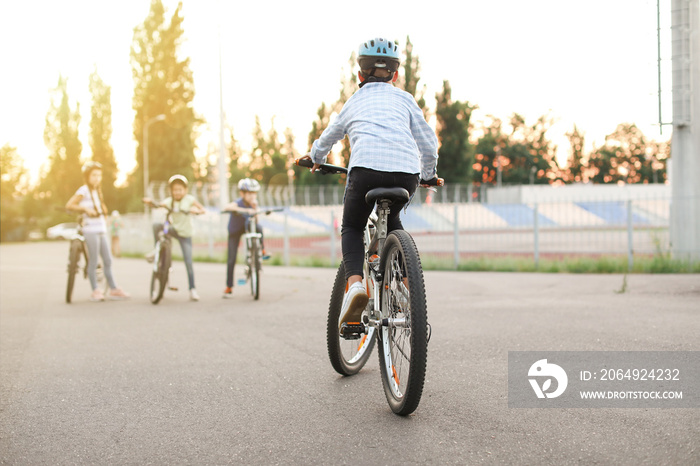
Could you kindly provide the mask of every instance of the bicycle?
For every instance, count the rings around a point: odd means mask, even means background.
[[[274,208],[272,209],[261,209],[250,215],[246,220],[246,232],[241,237],[244,241],[246,252],[245,262],[246,266],[245,271],[245,278],[238,280],[239,285],[243,285],[249,281],[251,288],[251,294],[255,300],[259,300],[260,290],[260,280],[259,276],[262,266],[262,243],[261,245],[262,234],[257,231],[257,217],[261,214],[269,215],[273,212],[279,212],[285,210],[282,208]]]
[[[346,377],[359,372],[368,360],[375,342],[377,343],[382,383],[388,403],[393,412],[399,415],[407,415],[416,410],[422,396],[427,362],[427,346],[430,338],[431,328],[427,320],[427,306],[424,282],[419,253],[410,234],[402,229],[387,233],[387,221],[391,204],[396,202],[407,203],[410,195],[405,189],[396,187],[375,188],[368,192],[365,200],[377,208],[371,215],[364,232],[365,257],[363,282],[370,298],[362,316],[361,322],[344,324],[339,328],[343,298],[346,291],[345,269],[342,261],[338,269],[331,295],[327,325],[327,345],[330,362],[336,371]],[[323,174],[348,173],[346,168],[322,163],[319,170]],[[428,181],[420,180],[420,186],[443,186],[443,179],[436,178]],[[307,159],[297,159],[297,165],[312,168],[314,163]]]
[[[79,215],[77,222],[78,225],[76,233],[70,240],[67,270],[68,275],[65,299],[69,305],[72,301],[72,296],[75,283],[75,277],[82,266],[83,278],[87,280],[88,274],[88,250],[82,230],[83,226],[83,216]],[[104,272],[102,264],[98,262],[96,271],[98,284],[104,285],[103,293],[106,295],[109,287],[105,279]],[[65,209],[57,207],[57,210],[65,211]],[[80,265],[82,257],[84,264]]]
[[[174,213],[172,209],[166,205],[162,204],[150,203],[153,208],[166,208],[166,216],[164,221],[162,230],[158,232],[154,251],[153,266],[150,288],[150,301],[154,304],[158,304],[163,297],[166,287],[172,291],[177,291],[178,287],[168,286],[169,276],[172,264],[172,237],[169,233],[172,226],[171,214]],[[190,212],[179,212],[189,216]]]

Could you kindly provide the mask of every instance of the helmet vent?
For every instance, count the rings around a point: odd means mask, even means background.
[[[374,47],[375,43],[375,41],[374,40],[370,41],[371,48],[372,47]]]

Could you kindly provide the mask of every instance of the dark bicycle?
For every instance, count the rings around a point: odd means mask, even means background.
[[[402,229],[387,233],[387,221],[391,205],[396,202],[406,203],[409,199],[409,193],[403,188],[388,187],[374,189],[368,192],[365,199],[367,203],[377,207],[369,219],[364,233],[365,258],[363,283],[369,295],[369,301],[363,313],[361,322],[344,324],[339,328],[343,298],[346,290],[345,270],[344,263],[340,263],[331,295],[327,325],[327,344],[329,357],[334,370],[345,376],[356,374],[365,364],[377,339],[382,382],[387,400],[393,412],[400,415],[407,415],[415,411],[421,399],[425,377],[427,360],[427,347],[430,336],[430,326],[427,320],[427,303],[422,268],[418,251],[410,234]],[[347,173],[347,168],[322,163],[319,170],[323,174]],[[442,186],[442,179],[436,178],[428,181],[420,180],[420,186]],[[297,165],[312,168],[314,163],[307,159],[297,159]]]
[[[242,237],[246,250],[245,267],[245,279],[239,280],[239,284],[245,284],[246,281],[250,283],[251,290],[251,294],[255,300],[258,300],[260,295],[260,279],[259,275],[262,268],[263,251],[262,250],[262,234],[258,232],[257,223],[258,216],[262,214],[267,215],[273,212],[279,212],[285,210],[282,208],[276,208],[272,209],[261,209],[250,215],[246,220],[246,233]]]
[[[172,237],[171,232],[172,224],[171,215],[174,211],[166,205],[149,202],[153,208],[162,208],[166,209],[166,215],[162,230],[158,232],[154,251],[153,264],[153,268],[150,287],[150,299],[153,304],[158,304],[164,296],[165,289],[168,288],[173,291],[178,291],[177,287],[168,286],[169,279],[172,263]],[[189,212],[179,212],[184,214],[189,215]]]
[[[67,303],[71,303],[73,291],[75,283],[75,277],[82,268],[83,279],[87,279],[88,275],[88,250],[83,233],[83,215],[80,215],[77,220],[77,230],[75,235],[71,238],[69,246],[69,253],[67,269],[68,274],[65,299]],[[102,263],[98,263],[96,271],[98,284],[102,284],[104,288],[103,292],[106,294],[108,290],[108,285],[105,279]],[[61,207],[56,210],[66,210]]]

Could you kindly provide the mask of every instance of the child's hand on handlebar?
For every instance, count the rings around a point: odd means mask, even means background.
[[[444,186],[444,179],[436,177],[430,180],[425,180],[421,179],[420,182],[421,180],[420,186],[424,188],[433,188],[436,186]]]
[[[309,169],[312,173],[316,171],[320,168],[321,164],[318,164],[314,162],[313,167]],[[305,160],[309,160],[313,162],[312,158],[311,158],[310,154],[308,154],[300,158],[300,160],[305,159]]]

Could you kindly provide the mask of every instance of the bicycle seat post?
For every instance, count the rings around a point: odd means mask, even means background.
[[[389,209],[390,202],[385,199],[381,199],[377,201],[377,212],[378,216],[377,223],[377,230],[375,234],[375,238],[377,238],[378,242],[377,247],[377,251],[381,252],[383,249],[385,240],[387,236]]]

